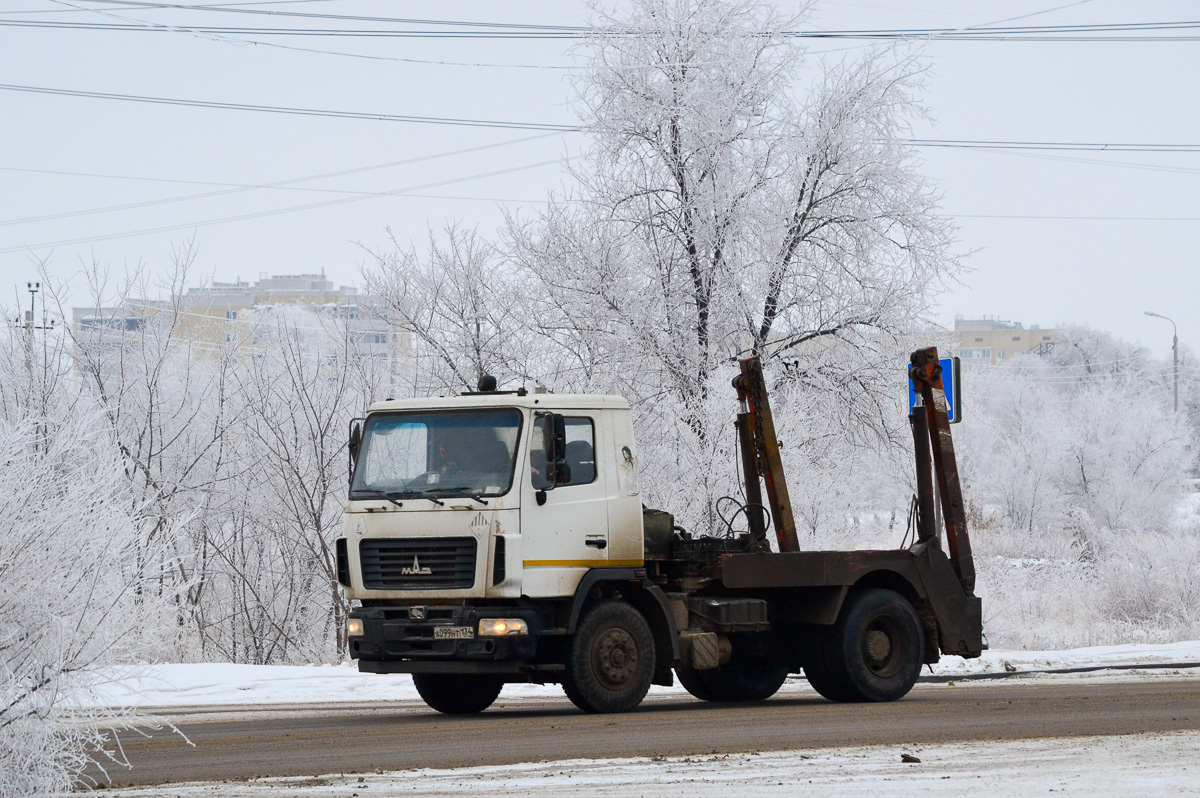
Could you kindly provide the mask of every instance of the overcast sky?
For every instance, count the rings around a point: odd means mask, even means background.
[[[531,207],[563,184],[562,161],[586,145],[579,134],[263,113],[0,90],[0,304],[29,306],[25,288],[41,262],[59,279],[76,274],[84,261],[162,271],[181,242],[193,236],[198,247],[197,275],[219,280],[323,271],[337,283],[358,284],[366,247],[388,247],[387,228],[405,242],[455,219],[490,233],[502,219],[496,201]],[[1176,319],[1182,344],[1200,344],[1200,195],[1200,41],[930,41],[921,47],[931,69],[924,100],[934,118],[915,127],[913,137],[961,140],[1192,145],[1190,153],[922,149],[926,173],[944,189],[943,212],[956,218],[972,272],[942,299],[935,322],[988,315],[1030,324],[1086,323],[1148,345],[1157,356],[1169,356],[1170,324],[1142,315],[1149,309]],[[194,31],[195,26],[382,30],[415,29],[411,24],[302,19],[83,0],[0,0],[0,83],[9,86],[377,114],[573,125],[571,41],[268,36]],[[1196,2],[871,0],[866,2],[819,2],[808,26],[813,30],[964,28],[1000,23],[1019,26],[1200,20]],[[580,25],[589,19],[586,5],[575,2],[391,2],[360,0],[233,3],[224,8],[427,19]],[[862,41],[819,39],[810,48],[840,59],[862,52]],[[21,21],[151,25],[151,31],[23,26]],[[1200,36],[1198,27],[1151,35]]]

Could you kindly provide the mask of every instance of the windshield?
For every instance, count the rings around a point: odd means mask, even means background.
[[[382,494],[393,499],[406,498],[464,496],[501,496],[508,492],[512,484],[522,417],[518,410],[489,408],[476,410],[422,411],[373,415],[367,420],[350,493],[352,499],[368,498]]]

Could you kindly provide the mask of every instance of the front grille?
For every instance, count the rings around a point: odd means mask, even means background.
[[[452,538],[366,539],[360,542],[359,551],[364,585],[366,589],[393,590],[464,589],[474,586],[477,540],[470,537]]]

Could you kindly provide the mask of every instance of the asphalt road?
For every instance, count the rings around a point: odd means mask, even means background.
[[[443,768],[576,758],[670,756],[877,744],[898,744],[1200,730],[1200,679],[1162,679],[1109,683],[1074,682],[976,685],[918,685],[907,698],[892,704],[833,704],[806,692],[781,695],[758,705],[713,705],[682,696],[651,697],[634,713],[615,716],[584,715],[565,700],[503,700],[482,715],[464,718],[441,716],[414,702],[371,705],[310,707],[247,711],[203,711],[172,716],[193,747],[169,729],[119,735],[133,770],[110,769],[113,786],[383,770],[429,767]]]

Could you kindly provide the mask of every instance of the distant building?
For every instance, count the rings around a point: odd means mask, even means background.
[[[181,299],[175,335],[217,348],[231,345],[239,349],[253,349],[258,341],[256,330],[269,323],[273,312],[302,307],[311,310],[318,321],[323,317],[345,325],[350,331],[354,347],[358,354],[386,357],[397,363],[408,356],[408,335],[393,331],[387,322],[371,311],[371,299],[349,286],[336,286],[322,274],[264,276],[252,284],[246,281],[220,282],[188,289]],[[109,331],[116,336],[138,330],[146,320],[172,310],[170,303],[156,300],[127,299],[121,306],[94,308],[73,308],[73,324],[78,331]]]
[[[969,319],[957,315],[953,332],[953,349],[964,365],[994,365],[1001,364],[1019,354],[1046,354],[1058,343],[1057,330],[1042,328],[1036,324],[1026,327],[1019,322],[1001,320],[997,317],[988,317]]]

